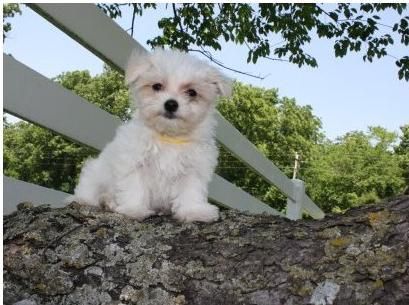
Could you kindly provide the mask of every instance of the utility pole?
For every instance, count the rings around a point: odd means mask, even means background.
[[[294,164],[293,175],[292,179],[296,179],[297,178],[297,174],[300,167],[299,156],[298,152],[296,152],[295,155],[295,160]]]

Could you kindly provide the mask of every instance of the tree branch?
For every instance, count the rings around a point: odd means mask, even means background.
[[[131,31],[131,37],[133,37],[134,30],[134,26],[136,11],[136,4],[133,4],[133,13],[132,18],[131,29],[130,27]]]
[[[268,59],[273,61],[288,62],[290,61],[286,59],[285,59],[269,57],[270,56],[263,56],[262,58]],[[277,43],[272,45],[271,48],[275,46],[279,45],[285,42],[285,40],[283,40]],[[247,42],[245,41],[244,43],[247,47],[250,50],[254,50],[254,48],[251,48]]]
[[[263,80],[269,75],[262,76],[259,76],[246,72],[241,71],[227,66],[225,65],[221,62],[213,57],[213,55],[208,51],[201,49],[203,50],[193,49],[188,49],[189,52],[196,52],[200,53],[213,62],[217,65],[233,72],[248,76],[258,79]]]
[[[177,14],[176,6],[175,3],[172,3],[172,7],[175,20],[179,21],[178,22],[179,27],[181,32],[183,33],[185,32],[181,23],[181,21],[178,15]]]
[[[327,12],[318,5],[315,6],[319,9],[319,10],[337,23],[338,26],[339,24],[339,22],[352,21],[352,22],[357,21],[368,22],[368,20],[359,19],[355,18],[341,19],[336,20]],[[378,25],[389,28],[393,28],[392,26],[381,23],[375,20],[373,21]]]
[[[197,305],[202,304],[284,304],[286,299],[295,304],[384,304],[408,304],[409,274],[407,267],[409,212],[409,196],[402,196],[389,201],[353,209],[344,214],[330,215],[322,221],[303,220],[292,221],[269,215],[251,215],[232,210],[221,212],[222,218],[215,223],[201,224],[197,223],[181,224],[165,216],[152,217],[140,223],[123,215],[105,212],[92,207],[73,204],[63,208],[53,209],[45,206],[24,208],[4,217],[3,252],[4,283],[3,296],[4,304],[84,304],[86,300],[94,304],[181,304]],[[61,227],[69,233],[61,235]]]

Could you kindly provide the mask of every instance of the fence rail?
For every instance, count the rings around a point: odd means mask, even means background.
[[[10,56],[3,54],[3,62],[4,70],[3,85],[4,89],[3,98],[3,107],[10,113],[16,116],[56,132],[75,141],[100,150],[114,137],[115,130],[121,123],[120,119],[116,118],[105,111],[90,103],[77,95],[22,64]]]
[[[55,207],[62,207],[65,205],[63,201],[69,194],[59,191],[54,190],[8,177],[3,175],[3,190],[4,194],[3,199],[3,213],[4,215],[12,213],[16,208],[17,204],[23,202],[29,202],[47,204],[51,204]]]
[[[4,56],[4,76],[4,107],[6,111],[37,124],[41,125],[76,141],[100,150],[113,136],[115,129],[120,123],[119,119],[114,117],[13,59],[8,56]],[[143,49],[141,45],[134,40],[121,28],[92,4],[28,4],[31,8],[79,43],[109,64],[121,71],[125,70],[127,59],[134,48]],[[304,189],[297,188],[297,182],[290,179],[282,173],[279,169],[258,151],[256,147],[226,120],[221,115],[217,114],[218,126],[216,132],[217,140],[234,155],[241,160],[270,183],[278,187],[288,198],[287,211],[297,211],[297,213],[291,212],[286,216],[294,220],[301,216],[300,211],[303,210],[315,218],[321,218],[325,215],[311,200],[305,193]],[[210,199],[229,207],[257,213],[262,211],[279,215],[283,215],[219,176],[215,175],[209,187],[209,195]],[[23,88],[17,86],[22,80],[28,85]]]

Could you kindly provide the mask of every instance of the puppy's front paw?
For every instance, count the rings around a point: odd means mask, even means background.
[[[174,214],[174,218],[182,222],[191,222],[195,221],[206,222],[212,222],[218,220],[219,216],[219,209],[215,206],[208,204],[200,204],[202,205],[184,206],[177,210]]]

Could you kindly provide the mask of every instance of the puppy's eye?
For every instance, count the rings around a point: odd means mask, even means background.
[[[193,97],[197,96],[197,92],[193,89],[189,89],[185,92],[191,97]]]
[[[162,88],[162,84],[158,83],[156,83],[152,85],[152,89],[155,91],[160,91]]]

